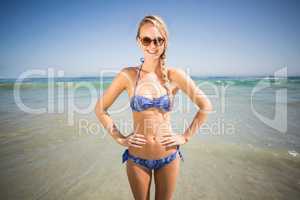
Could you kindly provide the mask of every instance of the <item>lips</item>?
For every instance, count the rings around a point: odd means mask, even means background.
[[[159,51],[151,51],[147,50],[146,49],[147,53],[151,54],[155,54]]]

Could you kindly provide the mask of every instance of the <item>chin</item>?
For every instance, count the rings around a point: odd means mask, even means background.
[[[150,59],[151,60],[155,60],[160,58],[160,55],[158,54],[152,54],[146,53],[145,52],[144,57]]]

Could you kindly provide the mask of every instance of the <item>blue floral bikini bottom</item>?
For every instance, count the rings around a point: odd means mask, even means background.
[[[155,160],[152,160],[140,158],[129,154],[129,153],[128,149],[125,150],[122,156],[122,163],[123,163],[129,159],[136,163],[137,164],[141,165],[149,169],[150,170],[155,170],[159,169],[164,166],[168,164],[172,161],[176,159],[176,158],[177,152],[183,162],[184,160],[181,152],[180,151],[179,146],[178,144],[176,152],[173,153],[163,158]]]

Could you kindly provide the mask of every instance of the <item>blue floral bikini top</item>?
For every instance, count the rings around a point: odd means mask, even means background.
[[[155,107],[161,109],[165,112],[167,112],[171,110],[171,102],[168,94],[162,96],[157,98],[150,99],[146,97],[138,95],[135,94],[137,92],[135,92],[139,78],[141,69],[142,66],[140,66],[135,86],[134,88],[134,95],[130,100],[130,106],[134,112],[140,112],[152,107]]]

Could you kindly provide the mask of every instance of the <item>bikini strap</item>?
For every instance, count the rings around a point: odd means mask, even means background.
[[[183,162],[184,160],[183,156],[179,148],[179,145],[177,145],[177,150],[180,157]]]

